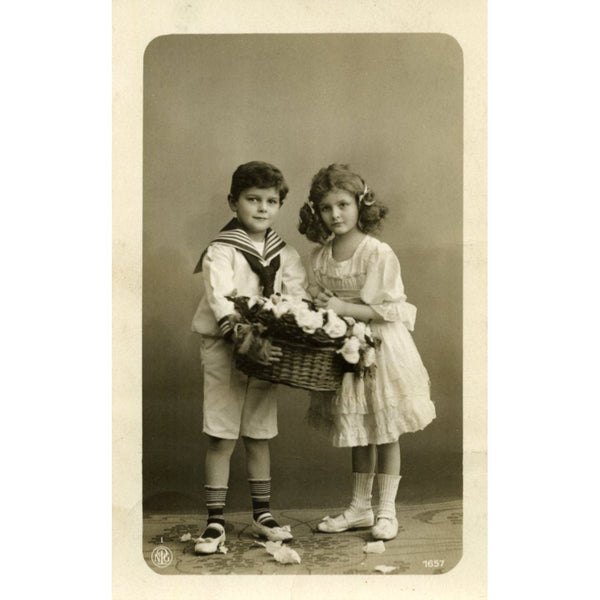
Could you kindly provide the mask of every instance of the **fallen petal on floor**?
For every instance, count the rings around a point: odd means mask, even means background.
[[[264,545],[268,553],[274,556],[276,552],[282,548],[282,543],[281,541],[275,542],[271,541],[267,541]]]
[[[283,564],[289,564],[294,563],[301,564],[301,559],[297,552],[287,546],[284,546],[281,541],[273,542],[268,540],[266,543],[255,541],[254,544],[264,547],[269,554],[272,555],[275,560]]]
[[[363,548],[363,553],[381,553],[385,552],[385,546],[382,540],[375,542],[368,542]]]
[[[375,567],[375,571],[377,571],[386,574],[394,571],[397,570],[397,567],[390,566],[386,565],[378,565]]]
[[[282,546],[274,552],[273,556],[275,560],[283,564],[301,563],[301,559],[296,551],[286,546]]]

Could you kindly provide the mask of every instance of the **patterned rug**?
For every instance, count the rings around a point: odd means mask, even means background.
[[[385,566],[386,576],[408,574],[439,574],[447,572],[460,561],[462,550],[462,501],[457,499],[421,504],[397,504],[399,534],[395,539],[384,543],[384,553],[364,553],[366,543],[373,541],[368,529],[332,534],[324,534],[316,531],[316,525],[324,515],[323,511],[301,509],[277,511],[275,516],[281,524],[290,524],[295,538],[288,545],[300,555],[301,564],[281,564],[250,534],[250,514],[238,513],[227,515],[226,540],[227,553],[202,556],[195,555],[193,538],[199,537],[204,527],[204,515],[184,515],[154,514],[144,519],[143,555],[150,568],[161,574],[177,574],[220,575],[226,574],[307,575],[316,574],[371,575],[381,573],[376,567]],[[338,515],[342,508],[329,510],[331,516]]]

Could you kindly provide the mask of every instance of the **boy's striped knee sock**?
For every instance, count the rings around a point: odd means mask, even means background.
[[[272,516],[270,512],[271,479],[249,479],[250,491],[253,509],[253,519],[262,525],[270,528],[279,526]]]
[[[207,526],[213,523],[217,523],[224,526],[224,508],[226,503],[227,487],[206,486],[204,486],[205,491],[206,505],[208,513]],[[219,533],[216,529],[207,528],[207,529],[202,535],[202,537],[218,537]]]

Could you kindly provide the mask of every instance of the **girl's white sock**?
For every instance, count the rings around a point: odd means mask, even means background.
[[[352,474],[353,478],[353,482],[352,499],[349,507],[349,511],[358,513],[366,511],[371,509],[372,488],[375,474],[373,473],[361,473],[355,472]]]
[[[390,519],[394,518],[396,515],[396,510],[395,501],[401,476],[399,475],[380,474],[378,476],[379,504],[377,518],[383,517]]]

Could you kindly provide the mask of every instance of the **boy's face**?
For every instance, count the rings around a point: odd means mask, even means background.
[[[251,239],[255,241],[260,241],[264,240],[266,230],[271,227],[278,213],[281,206],[278,190],[274,187],[262,189],[264,188],[251,187],[242,191],[235,201],[230,195],[228,199],[231,209],[236,213],[238,221],[246,231]]]

